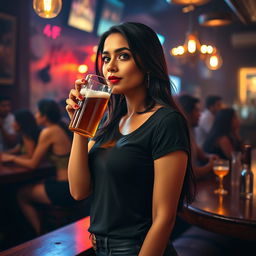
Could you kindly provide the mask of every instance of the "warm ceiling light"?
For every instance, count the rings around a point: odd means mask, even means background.
[[[217,51],[207,57],[205,61],[207,67],[211,70],[215,70],[219,69],[222,65],[222,59],[220,55],[219,55]]]
[[[206,54],[208,51],[208,46],[206,45],[202,45],[200,51],[202,52],[200,53]]]
[[[215,70],[222,66],[218,64],[220,64],[219,59],[221,59],[220,55],[218,54],[217,58],[215,58],[215,52],[217,52],[217,49],[211,45],[209,45],[201,44],[197,36],[196,32],[192,33],[188,33],[185,40],[184,45],[182,45],[175,47],[171,49],[170,54],[179,59],[181,63],[186,64],[184,63],[194,64],[198,60],[203,60],[209,64],[206,63],[207,67],[210,67],[211,70]]]
[[[199,44],[199,42],[195,34],[189,34],[187,38],[187,48],[188,52],[192,54],[196,52],[198,44]]]
[[[40,17],[45,18],[53,18],[57,16],[61,10],[62,6],[62,0],[33,0],[33,6],[34,10]]]
[[[78,72],[84,74],[82,73],[86,73],[88,70],[88,66],[84,64],[80,65],[78,67]]]
[[[189,25],[189,30],[186,36],[186,38],[184,44],[171,49],[170,54],[177,58],[180,62],[182,64],[187,64],[194,65],[197,61],[201,60],[205,61],[205,63],[209,69],[214,70],[218,69],[221,66],[222,62],[220,55],[216,55],[217,51],[217,49],[211,45],[201,44],[198,37],[198,33],[193,30],[192,17],[191,15],[194,10],[194,6],[187,6],[191,8],[183,8],[183,12],[185,13],[189,13],[190,14]],[[177,1],[180,2],[182,1]]]
[[[232,23],[232,16],[228,13],[222,13],[215,12],[211,13],[203,14],[199,15],[198,20],[199,24],[203,26],[214,27],[219,26],[223,26],[228,25]]]
[[[208,45],[207,48],[207,52],[208,54],[212,54],[214,50],[214,48],[210,45]]]
[[[207,3],[211,0],[170,0],[169,2],[174,4],[187,5],[202,5]]]

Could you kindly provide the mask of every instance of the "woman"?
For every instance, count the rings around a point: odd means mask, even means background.
[[[77,200],[85,198],[92,192],[91,219],[90,230],[97,256],[113,255],[148,256],[177,255],[169,240],[174,223],[178,206],[182,207],[184,198],[189,199],[188,185],[192,174],[190,163],[190,147],[187,124],[173,101],[164,53],[156,34],[151,28],[139,23],[128,22],[113,27],[102,36],[98,47],[96,63],[96,73],[107,78],[113,86],[113,92],[109,104],[107,120],[93,139],[89,143],[87,138],[74,134],[68,170],[71,194]],[[76,88],[71,90],[67,103],[67,110],[71,118],[75,109],[79,108],[76,100],[82,98],[79,92],[82,84],[86,84],[86,80],[77,80]]]
[[[241,138],[239,134],[240,127],[240,123],[238,118],[234,109],[230,108],[218,110],[215,120],[203,146],[203,147],[206,152],[215,154],[222,158],[232,160],[232,153],[236,151],[242,151],[242,142]]]
[[[17,156],[3,154],[2,158],[5,161],[12,161],[25,167],[35,169],[40,163],[43,158],[48,157],[52,162],[56,169],[56,177],[53,179],[47,179],[34,184],[25,185],[18,193],[18,201],[25,216],[32,225],[36,233],[40,234],[40,220],[38,214],[34,205],[37,203],[45,204],[66,205],[72,205],[75,201],[70,195],[68,182],[67,169],[68,162],[71,145],[71,137],[69,130],[61,121],[61,116],[58,104],[54,101],[50,99],[41,99],[38,104],[38,111],[36,114],[36,118],[38,125],[44,127],[40,134],[37,146],[31,158],[27,159]]]
[[[18,154],[25,158],[29,158],[32,157],[34,151],[37,143],[40,130],[33,115],[29,110],[24,109],[20,110],[19,110],[14,113],[15,120],[14,121],[13,127],[17,134],[20,134],[20,140],[18,144],[12,149],[8,150],[7,153],[14,154]]]

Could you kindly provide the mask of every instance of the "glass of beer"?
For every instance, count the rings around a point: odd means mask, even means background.
[[[219,181],[219,185],[218,189],[214,190],[214,192],[215,194],[224,195],[228,193],[228,191],[224,189],[223,183],[223,179],[229,172],[230,168],[230,164],[229,160],[221,159],[217,159],[216,161],[215,159],[213,166],[213,170],[214,174],[218,177]]]
[[[79,93],[84,96],[84,100],[79,101],[78,104],[80,107],[79,109],[75,110],[74,114],[69,126],[70,130],[86,137],[92,138],[95,134],[106,109],[107,104],[111,94],[112,89],[109,85],[108,81],[103,77],[92,74],[86,76],[87,84],[82,87]]]

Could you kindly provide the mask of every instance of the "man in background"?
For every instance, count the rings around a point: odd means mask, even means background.
[[[222,98],[219,96],[215,95],[211,95],[206,98],[205,105],[205,109],[202,113],[200,117],[198,125],[195,129],[195,135],[197,143],[201,148],[213,124],[216,114],[222,107]]]
[[[187,118],[189,125],[191,134],[192,156],[192,160],[194,164],[194,169],[196,178],[199,178],[212,171],[213,165],[213,161],[219,157],[215,155],[206,154],[202,149],[197,143],[195,139],[194,132],[194,128],[197,127],[199,122],[201,113],[200,108],[200,103],[199,99],[190,95],[186,94],[182,95],[180,95],[177,99],[180,106]]]
[[[16,142],[16,134],[13,127],[13,124],[15,121],[14,115],[11,112],[11,101],[9,97],[1,96],[0,99],[0,150],[5,150],[10,148],[14,146]]]

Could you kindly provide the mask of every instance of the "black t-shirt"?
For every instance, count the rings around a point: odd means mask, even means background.
[[[98,235],[107,236],[114,238],[135,238],[145,236],[152,223],[152,201],[154,177],[154,161],[168,153],[179,150],[189,152],[189,141],[187,129],[184,118],[176,111],[172,109],[160,108],[143,124],[139,128],[127,135],[120,135],[114,143],[106,143],[96,142],[89,154],[89,165],[92,176],[93,186],[91,213],[91,223],[89,231]]]

